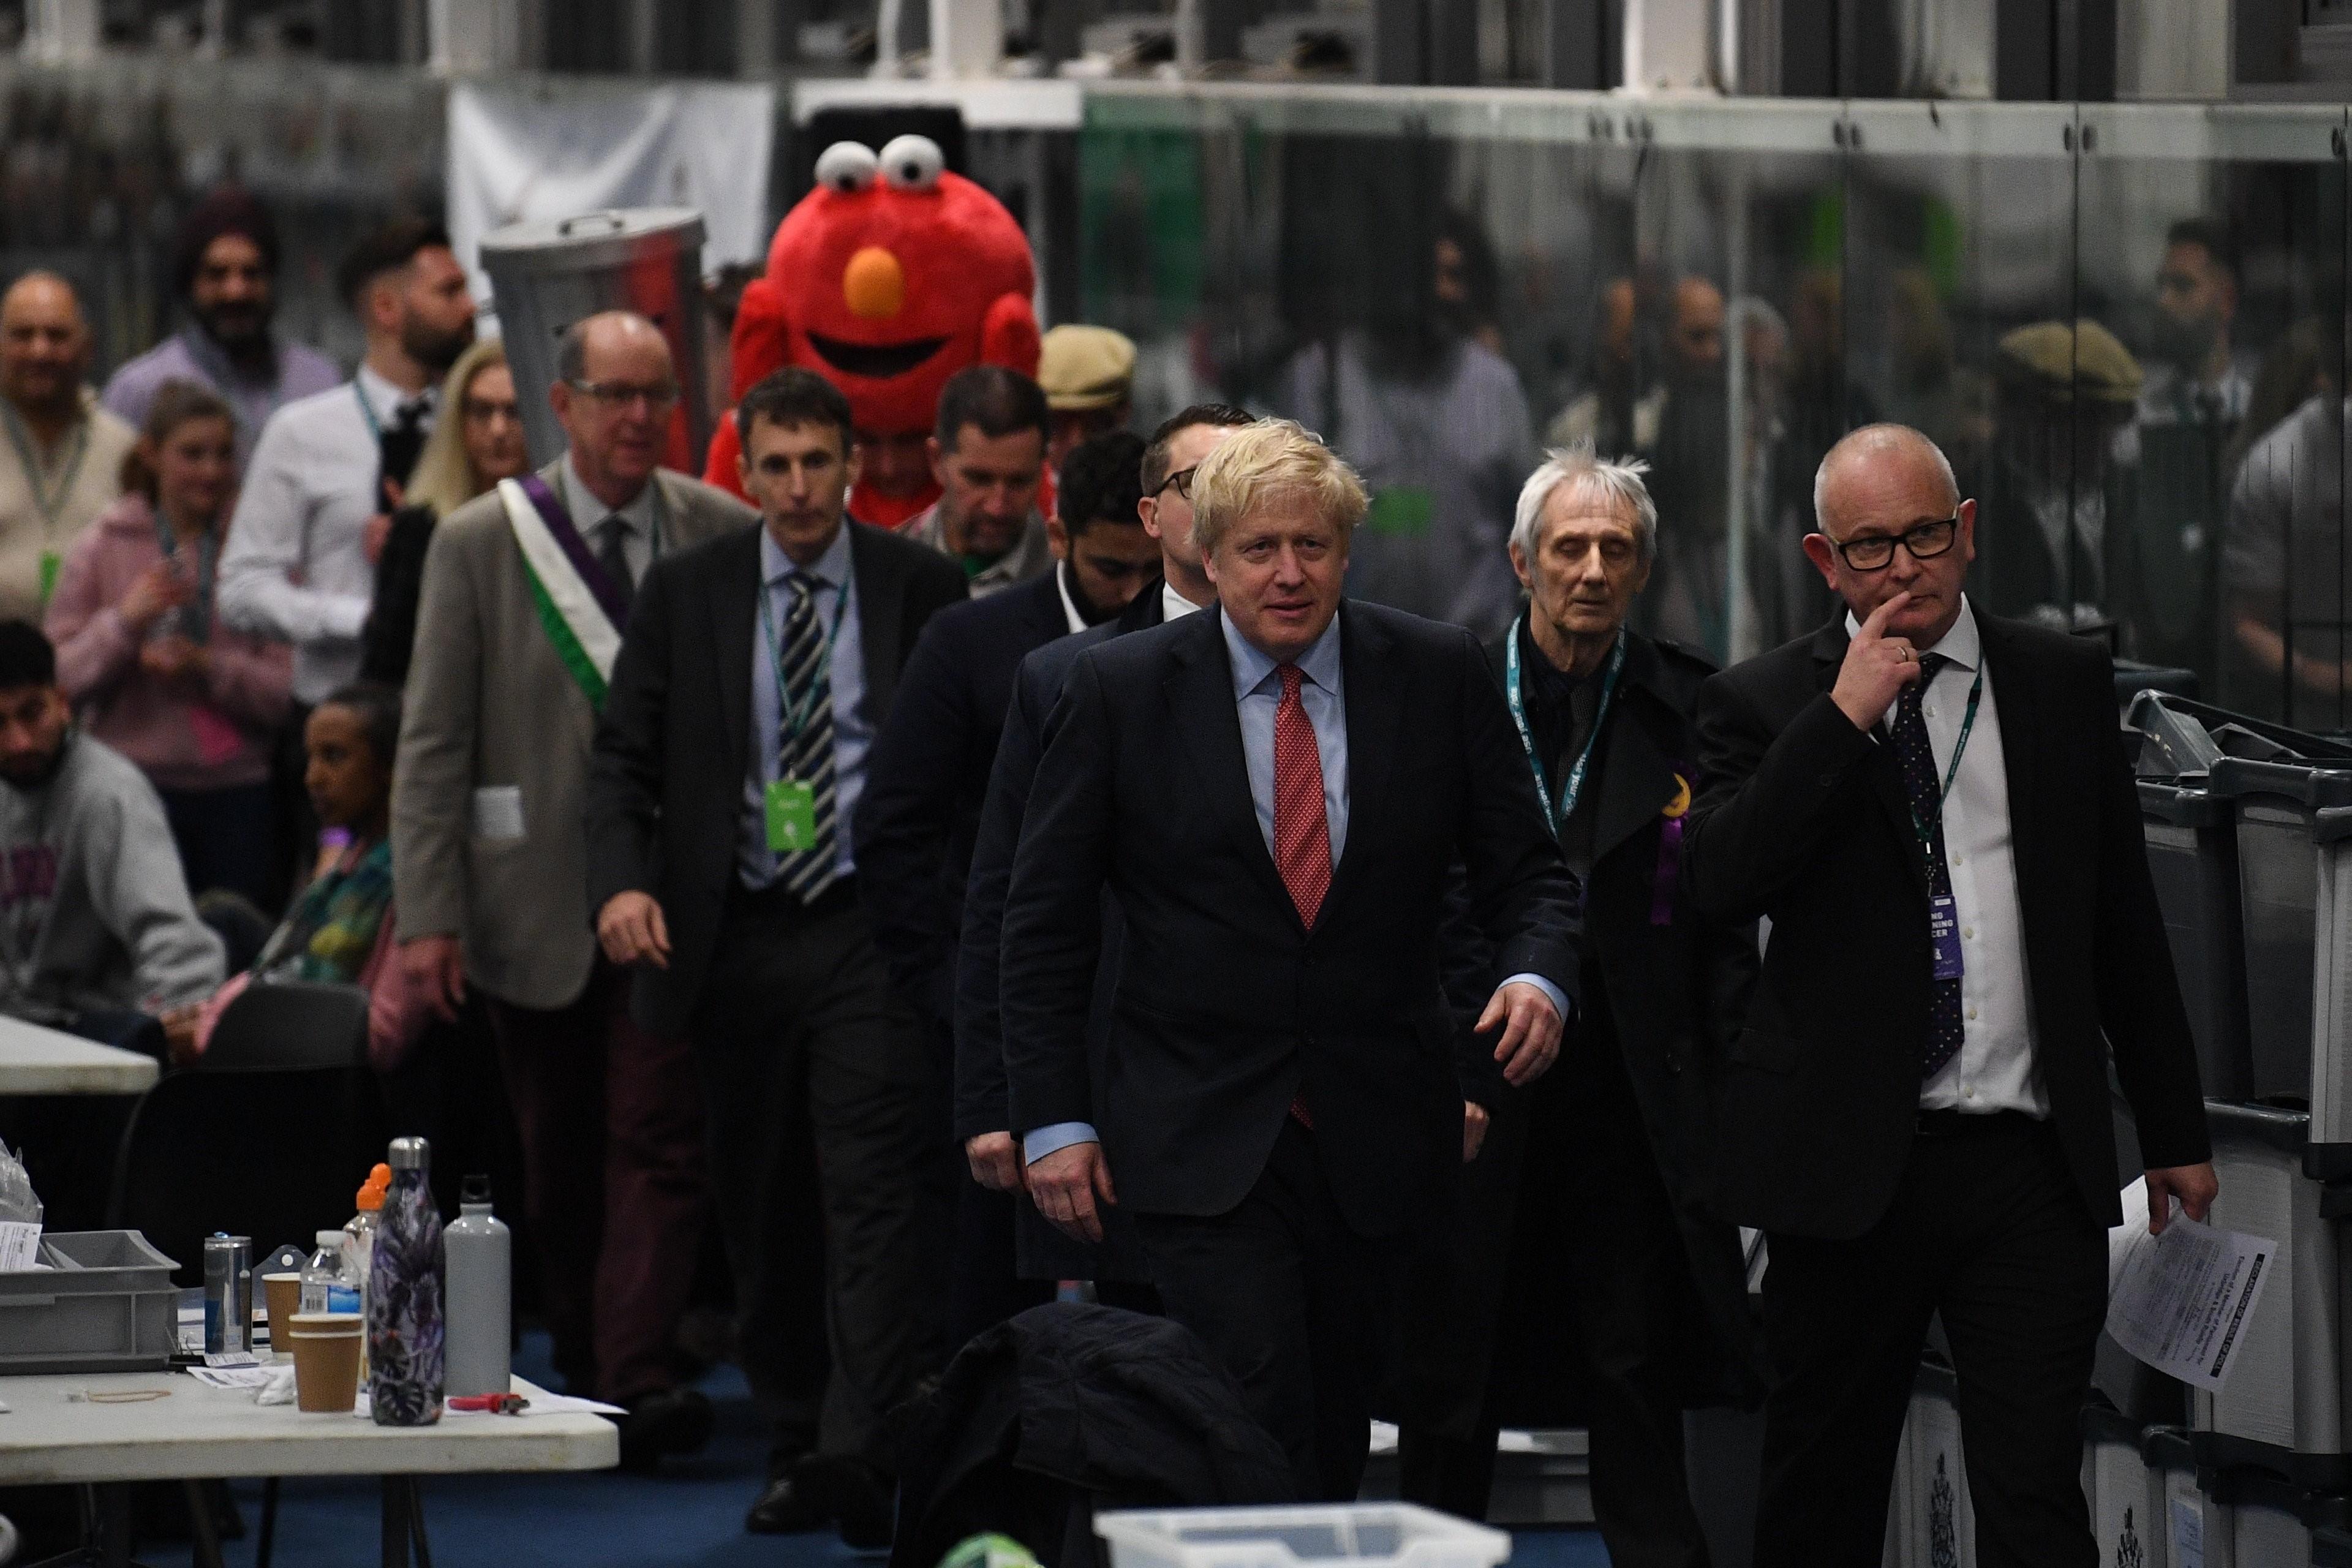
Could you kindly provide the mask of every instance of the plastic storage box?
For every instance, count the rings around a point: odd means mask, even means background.
[[[2227,1506],[2210,1498],[2200,1487],[2189,1433],[2178,1428],[2154,1428],[2143,1439],[2142,1455],[2161,1506],[2160,1527],[2143,1536],[2149,1568],[2231,1568],[2228,1549],[2234,1537]]]
[[[2208,1490],[2227,1509],[2231,1539],[2227,1558],[2218,1558],[2219,1568],[2306,1568],[2315,1561],[2315,1531],[2322,1527],[2341,1527],[2347,1522],[2347,1500],[2340,1495],[2309,1492],[2258,1471],[2222,1471],[2208,1477]],[[2207,1564],[2217,1564],[2217,1554],[2208,1551]]]
[[[176,1265],[133,1230],[49,1234],[41,1239],[38,1259],[45,1268],[0,1274],[0,1374],[153,1370],[165,1365],[174,1347],[178,1293],[171,1279]]]
[[[1495,1568],[1510,1557],[1511,1539],[1504,1532],[1406,1503],[1370,1503],[1107,1512],[1095,1519],[1095,1531],[1109,1545],[1112,1568],[1287,1568],[1328,1564],[1334,1568]]]
[[[1921,1365],[1901,1438],[1891,1492],[1884,1561],[1888,1568],[1972,1568],[1975,1562],[1973,1509],[1969,1500],[1953,1372],[1931,1362]]]
[[[2305,1113],[2247,1106],[2209,1103],[2208,1117],[2221,1192],[2210,1215],[2215,1226],[2271,1238],[2277,1244],[2271,1278],[2244,1331],[2242,1351],[2219,1392],[2194,1391],[2195,1448],[2200,1464],[2215,1468],[2254,1467],[2310,1489],[2341,1490],[2352,1478],[2346,1437],[2338,1222],[2325,1212],[2327,1188],[2304,1173],[2308,1119]]]
[[[2203,1094],[2216,1100],[2246,1100],[2253,1097],[2249,1027],[2245,940],[2242,923],[2235,813],[2231,800],[2184,784],[2144,778],[2137,782],[2145,843],[2152,878],[2196,1043]]]
[[[2251,1099],[2310,1100],[2315,1079],[2314,1004],[2315,975],[2331,975],[2347,962],[2347,955],[2319,950],[2319,898],[2323,861],[2332,862],[2352,846],[2342,826],[2352,815],[2332,816],[2352,806],[2352,771],[2293,762],[2258,762],[2226,756],[2212,763],[2211,792],[2235,801],[2249,1023]],[[2326,1074],[2338,1048],[2323,1049],[2317,1073]]]
[[[2165,1514],[2163,1475],[2149,1468],[2141,1452],[2145,1433],[2138,1423],[2116,1411],[2094,1407],[2084,1412],[2086,1492],[2102,1564],[2126,1563],[2146,1565],[2165,1561],[2162,1521]]]

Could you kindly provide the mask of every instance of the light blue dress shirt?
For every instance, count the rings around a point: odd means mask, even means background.
[[[784,637],[793,595],[789,584],[795,575],[812,579],[813,605],[821,626],[833,635],[828,667],[835,731],[835,805],[834,823],[838,874],[846,878],[856,868],[849,828],[862,790],[865,763],[875,738],[875,725],[867,709],[860,620],[846,520],[825,552],[807,569],[795,565],[763,526],[761,531],[761,581],[777,638]],[[752,646],[751,709],[739,852],[739,874],[744,886],[756,890],[772,884],[779,873],[779,857],[767,847],[764,805],[765,787],[778,776],[782,710],[775,660],[755,609]]]
[[[1314,731],[1323,778],[1327,822],[1334,872],[1343,855],[1349,821],[1348,752],[1340,620],[1338,616],[1296,662],[1301,671],[1300,701]],[[1274,847],[1276,797],[1275,730],[1281,692],[1278,662],[1245,640],[1228,618],[1220,616],[1220,626],[1229,653],[1246,770],[1256,819],[1270,855]],[[1031,1130],[1022,1141],[1024,1163],[1033,1163],[1066,1146],[1099,1140],[1095,1127],[1083,1121],[1067,1121]],[[1566,996],[1550,980],[1530,973],[1511,975],[1504,984],[1525,983],[1541,989],[1563,1021],[1570,1016]]]

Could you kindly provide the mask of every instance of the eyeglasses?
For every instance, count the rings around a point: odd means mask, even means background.
[[[677,402],[681,389],[674,382],[646,385],[625,383],[572,381],[566,383],[575,393],[601,402],[624,406],[642,400],[653,412],[667,409]]]
[[[462,416],[469,422],[487,423],[499,419],[516,423],[520,417],[519,404],[512,400],[498,401],[467,397],[462,404]]]
[[[1156,496],[1172,488],[1180,497],[1189,502],[1191,499],[1191,488],[1198,465],[1171,473],[1153,494]]]
[[[1958,513],[1950,518],[1919,522],[1899,535],[1869,535],[1843,542],[1830,541],[1850,569],[1861,572],[1875,572],[1890,565],[1898,542],[1916,562],[1936,558],[1950,551],[1957,542],[1958,528]]]

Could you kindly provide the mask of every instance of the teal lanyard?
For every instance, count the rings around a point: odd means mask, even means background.
[[[352,384],[354,395],[372,437],[381,446],[384,433],[378,416],[370,403],[359,381],[355,378]]]
[[[1533,773],[1549,826],[1556,837],[1576,809],[1625,658],[1625,637],[1622,627],[1610,654],[1598,708],[1591,731],[1560,790],[1557,805],[1551,795],[1548,777],[1526,717],[1521,687],[1520,636],[1526,621],[1523,615],[1513,622],[1507,642],[1507,694],[1509,710]]]
[[[760,586],[760,620],[777,685],[781,726],[796,738],[813,718],[820,694],[830,700],[830,661],[845,615],[847,585],[846,578],[836,589],[835,613],[806,688],[796,700],[789,689],[773,617],[772,584],[763,582]]]
[[[1963,721],[1937,800],[1937,814],[1933,819],[1923,822],[1915,806],[1911,808],[1912,821],[1924,855],[1932,861],[1935,834],[1940,824],[1942,803],[1950,792],[1977,718],[1984,683],[1984,671],[1981,656],[1969,694]]]
[[[45,542],[54,540],[58,521],[70,497],[88,450],[89,420],[78,418],[70,447],[54,487],[45,484],[34,441],[14,407],[0,401],[0,416],[5,416],[5,429],[22,464],[27,489],[43,521]]]

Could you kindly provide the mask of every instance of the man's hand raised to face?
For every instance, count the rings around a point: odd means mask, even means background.
[[[1831,696],[1835,703],[1858,730],[1867,731],[1883,718],[1903,687],[1919,679],[1917,655],[1907,638],[1884,635],[1888,621],[1910,602],[1910,594],[1899,592],[1874,610],[1851,640]]]

